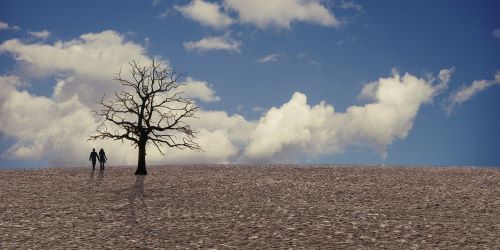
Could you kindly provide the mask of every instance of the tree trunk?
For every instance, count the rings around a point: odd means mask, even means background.
[[[139,150],[138,159],[138,164],[137,169],[135,173],[135,175],[147,175],[146,166],[146,142],[143,142],[141,141],[138,146]]]

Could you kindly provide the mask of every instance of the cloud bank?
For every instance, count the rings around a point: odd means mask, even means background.
[[[114,31],[107,31],[96,33],[89,33],[68,41],[58,41],[52,44],[35,43],[28,44],[16,39],[5,41],[0,46],[0,52],[11,54],[19,63],[19,75],[0,76],[0,86],[2,90],[0,97],[0,133],[16,141],[1,155],[12,159],[47,160],[52,166],[67,165],[81,165],[86,164],[85,154],[93,147],[104,147],[112,158],[113,164],[134,164],[136,160],[136,151],[127,143],[123,144],[118,141],[106,141],[86,142],[88,136],[94,132],[100,122],[90,111],[95,108],[95,101],[105,93],[109,94],[121,89],[120,85],[112,81],[113,75],[121,69],[127,70],[128,62],[133,59],[141,63],[146,63],[150,60],[142,45],[125,40],[124,36]],[[208,143],[219,137],[219,147],[207,149],[205,153],[199,153],[174,150],[167,150],[168,162],[225,162],[233,152],[233,146],[220,131],[211,131],[200,129],[199,141]],[[188,96],[197,100],[211,102],[219,100],[209,83],[188,78],[181,89]],[[55,80],[52,96],[39,96],[28,91],[29,82],[40,75],[53,76]],[[151,148],[148,157],[150,163],[162,163],[166,158]],[[164,59],[163,64],[169,64]]]
[[[132,58],[144,64],[150,59],[142,45],[126,40],[124,36],[114,31],[104,31],[99,33],[89,33],[72,40],[49,43],[27,43],[14,39],[3,42],[0,46],[0,52],[11,54],[19,64],[19,75],[0,76],[0,133],[16,141],[2,155],[13,159],[46,160],[52,165],[85,165],[88,151],[93,147],[106,149],[113,165],[136,164],[136,151],[128,142],[112,141],[87,142],[88,135],[94,132],[100,121],[90,111],[95,108],[94,101],[103,95],[121,89],[120,85],[111,80],[114,73],[127,68],[127,64]],[[288,101],[280,106],[267,109],[258,120],[249,120],[238,114],[230,115],[223,111],[211,110],[200,110],[198,118],[189,121],[198,132],[198,141],[204,148],[206,152],[183,151],[175,149],[166,149],[166,156],[161,155],[154,147],[148,148],[148,160],[149,164],[184,163],[276,162],[296,162],[302,159],[319,155],[341,153],[351,146],[370,147],[383,157],[387,156],[387,147],[395,141],[404,139],[410,132],[421,105],[428,103],[447,86],[453,70],[444,69],[433,79],[425,79],[409,74],[400,75],[396,72],[389,76],[364,85],[359,95],[367,104],[350,106],[344,111],[339,111],[324,101],[314,105],[308,104],[306,93],[295,92]],[[188,77],[182,90],[185,94],[199,101],[208,102],[220,101],[211,85],[204,81]],[[29,92],[30,81],[39,74],[55,78],[52,96],[40,96]]]
[[[402,76],[396,74],[387,78],[381,78],[377,81],[365,85],[361,93],[372,102],[361,106],[349,106],[345,112],[336,112],[333,106],[323,102],[313,106],[309,105],[305,94],[298,92],[294,93],[291,99],[280,107],[273,107],[263,115],[252,132],[248,146],[245,148],[244,157],[249,160],[268,161],[275,159],[285,160],[294,155],[311,155],[330,154],[342,152],[349,146],[354,145],[371,147],[383,157],[387,156],[387,147],[396,140],[406,138],[413,125],[414,120],[421,105],[429,102],[438,90],[437,85],[449,83],[441,81],[437,84],[409,74]]]

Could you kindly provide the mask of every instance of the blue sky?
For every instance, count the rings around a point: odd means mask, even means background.
[[[187,94],[196,99],[202,110],[199,120],[193,121],[200,132],[200,142],[205,145],[206,153],[169,151],[166,157],[152,152],[148,156],[151,163],[289,163],[418,164],[500,166],[500,73],[500,22],[498,1],[346,1],[293,0],[217,1],[22,1],[3,1],[0,5],[0,83],[4,93],[0,97],[0,137],[1,167],[73,166],[86,164],[87,151],[94,147],[105,147],[116,164],[135,164],[135,152],[129,146],[108,142],[89,143],[84,139],[95,129],[96,119],[89,114],[95,107],[92,101],[115,89],[112,76],[131,59],[145,60],[150,56],[160,57],[163,62],[189,74]]]

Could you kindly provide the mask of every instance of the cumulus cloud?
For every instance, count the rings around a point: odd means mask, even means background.
[[[177,90],[183,93],[185,96],[198,99],[205,102],[216,102],[220,100],[220,98],[219,97],[215,95],[215,92],[211,86],[205,81],[196,80],[190,77],[188,77]]]
[[[48,39],[46,38],[50,37],[51,33],[47,30],[44,30],[40,31],[30,31],[27,33],[36,38],[43,39]]]
[[[495,76],[493,80],[476,80],[472,82],[469,86],[464,86],[457,91],[453,92],[448,98],[446,102],[446,106],[445,108],[448,114],[451,114],[456,106],[460,105],[479,93],[495,85],[500,85],[500,71],[498,71]]]
[[[238,13],[238,20],[243,23],[251,24],[263,29],[270,27],[284,28],[288,29],[291,27],[291,23],[297,21],[308,22],[329,27],[335,27],[340,24],[331,11],[326,8],[321,2],[320,0],[275,0],[271,1],[267,0],[254,0],[250,1],[230,0],[225,0],[223,5]]]
[[[177,5],[173,8],[180,12],[186,17],[190,19],[198,22],[203,25],[209,26],[216,29],[225,28],[232,24],[233,20],[227,15],[221,11],[221,6],[217,3],[210,2],[206,2],[202,0],[192,0],[189,4],[182,6]]]
[[[135,164],[137,152],[128,142],[113,141],[109,140],[87,141],[88,135],[93,133],[99,124],[98,119],[91,114],[91,109],[80,102],[77,94],[65,101],[57,101],[47,97],[33,95],[26,91],[16,90],[15,86],[21,85],[17,77],[3,75],[0,79],[0,86],[3,90],[0,101],[0,132],[16,141],[7,151],[3,152],[3,156],[11,159],[46,160],[53,166],[75,166],[87,164],[89,149],[102,147],[107,151],[110,162],[114,165],[128,165]],[[205,162],[226,163],[238,151],[230,140],[228,133],[232,119],[239,120],[220,113],[219,118],[229,121],[226,129],[213,126],[199,129],[198,141],[206,150],[201,153],[171,149],[164,149],[168,157],[163,156],[153,147],[148,148],[148,162],[152,164],[169,163],[201,163]],[[217,147],[211,147],[212,143],[217,143]]]
[[[322,154],[329,154],[342,152],[348,146],[354,145],[371,147],[384,157],[387,153],[387,147],[396,140],[406,138],[413,125],[413,121],[416,116],[421,105],[430,101],[438,91],[438,87],[441,83],[434,84],[432,80],[425,80],[409,74],[402,76],[396,74],[387,78],[381,78],[377,81],[366,85],[361,92],[365,97],[369,98],[371,102],[362,106],[349,106],[345,112],[336,112],[334,107],[324,102],[311,107],[307,102],[307,98],[305,94],[298,92],[294,93],[291,99],[280,107],[274,107],[267,111],[257,123],[256,128],[252,132],[248,145],[245,149],[243,157],[251,161],[262,161],[285,160],[302,155],[308,156]]]
[[[290,29],[293,22],[306,22],[329,27],[336,27],[341,24],[335,17],[332,11],[327,8],[320,0],[253,0],[249,1],[233,0],[226,0],[222,1],[222,6],[216,2],[210,2],[202,0],[194,0],[185,5],[177,5],[173,8],[178,11],[188,18],[198,22],[203,25],[215,28],[225,28],[236,22],[254,25],[262,29],[272,27]],[[353,2],[345,2],[344,7],[359,9],[363,7]],[[234,13],[234,19],[229,15]]]
[[[125,41],[123,36],[112,30],[109,30],[98,33],[90,33],[81,35],[79,38],[67,41],[58,41],[53,44],[45,44],[39,43],[31,44],[27,44],[17,39],[8,40],[0,45],[0,51],[11,53],[17,61],[24,62],[32,66],[32,69],[37,69],[36,74],[40,73],[51,74],[62,71],[85,75],[94,76],[108,79],[130,60],[134,59],[140,62],[146,62],[148,58],[142,46],[132,42]]]
[[[122,35],[111,30],[99,33],[89,33],[69,41],[58,41],[52,44],[37,43],[27,44],[15,39],[6,41],[0,45],[0,51],[11,54],[20,64],[20,75],[0,76],[0,133],[16,141],[2,155],[15,159],[45,159],[52,165],[78,165],[87,164],[88,151],[93,147],[107,149],[112,164],[135,164],[137,151],[129,144],[118,141],[103,141],[87,142],[88,135],[93,133],[100,122],[91,113],[93,102],[107,90],[120,85],[111,80],[113,74],[133,58],[137,60],[148,60],[148,56],[141,45],[124,39]],[[407,136],[411,129],[420,106],[431,101],[447,85],[453,70],[445,68],[434,78],[423,79],[409,74],[401,75],[396,72],[391,76],[366,84],[360,94],[368,103],[348,107],[345,112],[339,112],[331,105],[324,102],[314,105],[308,104],[306,94],[295,92],[289,101],[280,106],[266,109],[258,120],[249,120],[238,114],[231,115],[223,111],[200,110],[198,118],[186,121],[199,131],[198,141],[206,151],[200,153],[186,150],[166,149],[166,156],[161,155],[154,147],[148,148],[148,162],[152,164],[179,163],[206,163],[298,161],[298,157],[313,157],[317,155],[338,153],[350,146],[360,146],[372,148],[385,158],[388,145]],[[182,90],[189,96],[207,102],[220,100],[207,82],[188,77]],[[53,92],[51,96],[40,96],[29,92],[25,82],[30,80],[34,71],[54,76]],[[500,80],[498,73],[495,81]],[[115,53],[106,53],[111,49]]]
[[[104,147],[110,156],[112,164],[118,165],[136,163],[136,150],[127,143],[123,144],[119,141],[104,141],[86,142],[88,136],[93,133],[99,124],[98,119],[91,114],[95,101],[105,93],[112,93],[122,87],[112,80],[113,74],[119,71],[121,67],[126,68],[129,61],[133,58],[140,63],[147,63],[149,59],[141,45],[124,39],[122,35],[113,31],[106,31],[99,33],[89,33],[69,41],[58,41],[53,44],[34,43],[28,44],[15,39],[6,41],[0,45],[0,51],[11,54],[19,63],[19,75],[0,76],[0,133],[16,141],[1,155],[13,159],[46,160],[52,165],[79,165],[86,164],[88,150],[94,147]],[[209,129],[200,127],[199,141],[206,144],[219,136],[219,147],[211,148],[199,154],[169,149],[167,159],[152,147],[148,151],[148,159],[151,163],[180,162],[226,162],[235,152],[231,141],[224,129]],[[220,99],[206,82],[189,79],[184,86],[186,94],[190,97],[204,101],[216,101]],[[28,83],[37,73],[55,77],[52,96],[38,96],[28,91]]]
[[[231,135],[231,141],[237,144],[241,145],[245,144],[249,140],[251,131],[254,129],[255,125],[254,121],[249,121],[239,114],[229,115],[225,111],[202,110],[198,115],[199,119],[192,121],[194,128],[201,129],[205,129],[209,131],[213,131],[220,130],[230,135]]]
[[[148,162],[152,164],[179,163],[197,163],[201,164],[214,163],[229,163],[237,161],[238,157],[241,153],[241,149],[248,140],[248,136],[255,125],[240,115],[229,115],[223,111],[200,110],[197,114],[197,119],[192,119],[188,121],[192,126],[194,130],[198,131],[196,142],[203,148],[204,152],[199,152],[188,150],[181,150],[173,148],[162,147],[162,151],[166,153],[166,157],[158,153],[154,147],[148,148]],[[133,152],[134,156],[137,153]]]
[[[224,51],[240,53],[241,49],[241,42],[234,40],[227,35],[222,36],[207,37],[195,42],[193,41],[183,43],[184,48],[189,51],[207,52],[208,51]]]
[[[227,163],[238,162],[243,148],[246,146],[250,135],[255,126],[254,122],[246,120],[243,116],[237,114],[229,115],[223,111],[201,110],[197,115],[198,119],[190,121],[194,129],[199,131],[197,142],[203,147],[204,152],[183,151],[175,153],[172,159],[168,159],[169,162],[189,163]],[[168,149],[173,153],[174,149]]]
[[[25,91],[18,91],[15,86],[21,84],[9,81],[11,77],[0,77],[0,85],[3,91],[0,101],[0,128],[2,134],[15,139],[16,143],[7,150],[3,155],[16,159],[32,159],[36,160],[46,157],[52,162],[63,164],[69,161],[73,161],[79,158],[72,158],[79,154],[78,150],[83,149],[80,145],[85,144],[85,138],[81,137],[87,132],[90,132],[95,124],[94,119],[90,114],[90,110],[80,103],[77,96],[62,102],[57,103],[49,98],[41,96],[35,96]],[[80,163],[83,161],[75,161]]]
[[[273,62],[278,60],[282,55],[277,53],[271,53],[273,54],[266,55],[260,58],[256,59],[256,62],[261,63]]]
[[[124,40],[124,36],[112,30],[107,30],[102,32],[83,34],[79,38],[66,41],[57,41],[51,44],[47,43],[26,43],[17,39],[8,40],[0,44],[0,52],[9,53],[19,62],[24,74],[31,77],[50,76],[54,75],[58,76],[58,82],[54,89],[54,96],[62,100],[70,98],[76,93],[79,97],[81,102],[92,107],[95,103],[96,97],[100,97],[105,93],[113,93],[120,87],[112,80],[113,76],[123,68],[126,68],[131,60],[135,60],[143,65],[149,62],[149,57],[146,53],[144,47],[140,44]],[[168,64],[167,60],[162,63]]]
[[[0,30],[18,30],[21,28],[18,26],[12,26],[7,23],[0,21]]]

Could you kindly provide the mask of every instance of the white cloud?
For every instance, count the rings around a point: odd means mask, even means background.
[[[199,164],[216,163],[225,164],[230,163],[230,159],[238,153],[238,150],[231,141],[228,134],[220,130],[208,131],[202,128],[197,135],[197,141],[203,148],[205,152],[198,152],[190,150],[181,150],[170,148],[166,149],[166,155],[168,155],[168,160],[159,158],[155,162],[155,159],[148,159],[151,163],[164,164],[167,160],[169,163],[192,164]]]
[[[21,28],[18,26],[12,26],[7,23],[0,21],[0,30],[18,30]]]
[[[421,105],[430,101],[437,91],[436,85],[429,81],[407,74],[401,77],[397,74],[387,78],[382,78],[365,86],[362,91],[362,95],[370,97],[372,102],[362,106],[349,106],[345,113],[336,112],[333,106],[323,102],[313,106],[308,105],[306,95],[296,92],[289,101],[278,108],[272,107],[258,122],[250,137],[250,141],[245,149],[243,157],[250,161],[295,161],[294,157],[303,156],[312,156],[320,154],[329,154],[342,152],[347,146],[354,145],[371,147],[385,157],[387,152],[387,146],[398,139],[403,139],[407,136],[413,125],[413,121],[416,116]]]
[[[232,0],[224,0],[224,6],[238,13],[238,20],[243,23],[251,24],[263,29],[270,27],[284,28],[288,29],[291,27],[291,23],[297,21],[308,22],[334,28],[340,24],[331,11],[326,8],[319,0],[254,0],[250,1]]]
[[[446,102],[446,106],[445,108],[448,114],[451,114],[456,106],[460,105],[479,93],[495,85],[500,85],[500,71],[498,71],[495,76],[493,80],[477,80],[473,81],[471,85],[467,86],[464,86],[457,91],[456,91],[449,96]]]
[[[188,4],[184,6],[180,6],[176,5],[174,8],[188,18],[198,22],[203,25],[218,29],[227,27],[233,23],[233,20],[226,14],[221,12],[221,7],[219,4],[211,2],[206,2],[202,0],[193,0]]]
[[[90,33],[81,35],[78,39],[66,41],[57,41],[52,44],[36,43],[28,44],[17,39],[8,40],[0,44],[0,52],[10,53],[21,65],[24,74],[33,77],[57,75],[60,83],[55,90],[55,96],[61,99],[69,99],[76,93],[85,105],[94,106],[96,96],[101,96],[105,93],[111,93],[117,90],[117,85],[112,79],[114,74],[127,67],[132,58],[140,63],[146,63],[150,60],[141,44],[126,41],[123,36],[112,30],[108,30],[98,33]]]
[[[51,166],[81,166],[88,165],[88,156],[92,148],[105,148],[111,165],[133,165],[137,162],[136,157],[138,151],[127,142],[113,141],[109,140],[87,141],[88,135],[94,133],[95,129],[99,124],[98,120],[91,113],[91,109],[80,102],[77,94],[65,101],[59,101],[46,97],[33,95],[25,91],[21,91],[9,86],[4,77],[0,79],[0,85],[4,91],[0,100],[0,133],[16,140],[7,151],[3,152],[1,156],[13,159],[38,160],[47,160]],[[235,149],[220,137],[219,142],[220,147],[209,149],[205,154],[188,154],[183,151],[169,149],[167,159],[154,148],[148,148],[148,163],[185,162],[189,159],[193,162],[201,162],[205,161],[224,162]],[[199,136],[200,142],[206,142],[211,140],[221,132],[210,132],[202,131]]]
[[[13,159],[21,159],[36,160],[45,159],[53,166],[71,166],[86,165],[90,149],[103,147],[106,151],[112,165],[132,165],[136,163],[137,150],[127,142],[111,141],[112,140],[90,142],[86,141],[89,135],[93,133],[99,124],[97,119],[91,113],[91,109],[79,101],[78,95],[64,101],[59,101],[46,97],[32,95],[26,91],[16,90],[16,86],[22,85],[16,76],[2,76],[0,80],[0,86],[2,90],[0,97],[0,133],[17,140],[7,151],[3,152],[3,156]],[[204,146],[205,152],[200,153],[186,150],[165,149],[167,157],[163,156],[153,147],[148,149],[148,163],[152,164],[179,163],[226,163],[238,152],[236,146],[232,143],[243,139],[243,134],[233,133],[237,130],[244,133],[244,128],[250,125],[240,116],[229,116],[222,112],[207,112],[201,111],[200,116],[203,122],[197,123],[200,119],[193,119],[191,123],[200,131],[197,141]]]
[[[364,85],[359,95],[358,94],[358,99],[362,101],[375,101],[376,99],[376,98],[375,94],[378,86],[378,82],[371,82]]]
[[[290,101],[277,108],[273,107],[259,120],[255,129],[251,135],[250,141],[244,152],[245,158],[251,161],[255,160],[270,161],[276,160],[282,154],[291,151],[295,151],[302,152],[310,150],[311,142],[319,139],[316,133],[326,127],[326,119],[329,113],[333,114],[333,107],[327,106],[323,103],[311,108],[306,102],[306,97],[303,93],[295,92]],[[319,140],[317,144],[322,144]],[[290,156],[287,153],[286,157]]]
[[[256,62],[261,63],[273,62],[278,60],[282,55],[277,53],[271,53],[273,54],[266,55],[260,58],[256,59]]]
[[[174,159],[167,159],[170,161],[181,163],[229,163],[237,161],[242,150],[244,148],[255,125],[253,122],[247,121],[242,115],[229,115],[223,111],[209,111],[201,110],[197,115],[198,119],[190,121],[194,129],[200,131],[197,141],[203,148],[205,152],[199,153],[191,151],[184,151],[175,153]],[[169,150],[174,153],[172,149]]]
[[[492,33],[492,34],[495,38],[500,39],[500,29],[495,29]]]
[[[384,158],[387,153],[387,147],[395,141],[406,138],[412,127],[415,118],[421,105],[430,102],[434,96],[440,92],[443,85],[448,83],[452,70],[447,69],[440,71],[438,77],[427,80],[408,74],[401,76],[396,72],[391,77],[383,78],[366,85],[361,92],[370,97],[370,102],[361,106],[349,106],[345,112],[336,112],[333,106],[323,102],[313,106],[307,104],[307,98],[305,94],[296,92],[288,102],[278,107],[272,107],[266,111],[258,121],[249,121],[239,115],[230,116],[220,111],[202,111],[199,120],[193,121],[193,127],[212,131],[220,131],[235,147],[231,154],[229,162],[296,162],[301,157],[312,157],[323,154],[333,154],[342,152],[349,146],[362,146],[372,148]]]
[[[3,134],[16,139],[16,143],[3,154],[11,158],[18,159],[39,159],[45,156],[51,161],[59,159],[58,163],[62,163],[71,161],[82,163],[73,157],[78,155],[78,150],[83,149],[80,145],[85,144],[85,140],[84,135],[94,129],[95,120],[90,114],[90,110],[80,103],[77,96],[62,102],[57,103],[47,97],[35,96],[25,91],[16,90],[13,83],[6,81],[6,76],[0,79],[0,85],[4,91],[0,101],[0,130]],[[61,159],[64,157],[69,157],[66,159]]]
[[[94,76],[108,79],[130,60],[134,59],[140,62],[146,62],[148,58],[142,46],[135,43],[125,41],[123,36],[112,30],[108,30],[100,33],[90,33],[81,35],[79,38],[67,41],[58,41],[53,44],[45,44],[39,43],[31,44],[27,44],[17,39],[7,40],[0,45],[0,51],[11,53],[17,61],[26,63],[34,67],[33,69],[38,69],[38,73],[44,73],[49,74],[62,71],[85,75]]]
[[[51,33],[47,30],[44,30],[36,32],[29,31],[28,33],[32,36],[36,38],[43,39],[48,39],[46,38],[50,37]]]
[[[86,142],[87,137],[93,133],[99,124],[97,118],[92,115],[90,111],[95,108],[95,101],[105,93],[111,94],[122,87],[110,79],[122,66],[126,72],[130,58],[143,63],[149,60],[140,44],[124,40],[123,36],[113,31],[105,31],[100,33],[91,33],[83,35],[78,39],[67,41],[59,41],[53,44],[45,44],[41,43],[27,44],[15,39],[6,41],[0,45],[0,51],[10,53],[20,64],[19,76],[0,76],[0,133],[16,141],[8,150],[1,153],[5,157],[16,159],[27,159],[32,160],[45,159],[52,165],[86,165],[88,154],[91,148],[104,147],[108,153],[111,164],[118,165],[128,164],[132,165],[136,163],[136,150],[127,143],[112,141]],[[218,163],[227,161],[236,151],[230,139],[219,138],[219,147],[210,148],[199,154],[169,149],[167,158],[152,148],[148,149],[148,162],[201,162],[205,161]],[[30,93],[22,79],[30,80],[35,72],[56,77],[52,97],[40,96]],[[186,93],[191,97],[206,101],[215,101],[219,98],[206,82],[193,80],[186,85]],[[228,129],[210,130],[200,126],[199,141],[207,144],[221,134],[229,138]]]
[[[2,156],[12,159],[20,159],[35,160],[46,159],[51,166],[79,166],[88,164],[88,154],[92,148],[105,148],[111,165],[134,165],[137,161],[137,150],[128,142],[122,143],[118,141],[87,141],[88,135],[92,134],[99,124],[98,119],[91,114],[91,109],[80,102],[77,95],[64,101],[59,101],[46,97],[33,95],[25,91],[16,90],[13,84],[20,85],[14,77],[0,77],[0,87],[4,90],[0,96],[0,133],[17,140]],[[198,119],[193,119],[191,123],[200,131],[197,141],[205,147],[205,152],[200,153],[188,150],[164,149],[167,156],[162,155],[153,147],[148,147],[148,164],[183,163],[201,163],[205,162],[220,163],[227,163],[238,151],[230,137],[238,139],[238,135],[229,135],[235,128],[245,121],[238,117],[230,117],[223,113],[215,115],[201,111],[200,114],[203,120],[197,123]],[[214,125],[217,122],[226,122],[223,124]]]
[[[206,151],[201,153],[185,150],[167,149],[165,157],[152,147],[148,149],[148,162],[152,164],[163,164],[171,162],[186,163],[227,163],[231,162],[280,161],[294,162],[299,157],[313,157],[317,155],[338,153],[353,145],[371,147],[385,157],[388,146],[396,140],[404,139],[410,131],[420,106],[428,102],[448,83],[452,70],[442,70],[437,77],[426,80],[407,74],[401,76],[395,72],[392,76],[367,84],[361,91],[361,95],[368,99],[368,104],[348,107],[345,112],[337,112],[334,107],[324,102],[314,105],[309,105],[305,94],[296,92],[288,102],[280,106],[267,109],[260,119],[251,122],[240,115],[230,115],[222,111],[200,110],[198,118],[187,121],[199,132],[198,140]],[[120,34],[112,31],[107,32],[86,34],[77,39],[49,44],[40,43],[26,44],[15,39],[7,41],[0,45],[0,50],[12,54],[22,68],[27,67],[55,77],[52,97],[38,96],[29,92],[23,81],[31,79],[31,75],[0,76],[0,133],[16,141],[7,151],[3,152],[4,156],[17,159],[46,159],[53,165],[87,165],[88,153],[92,147],[103,147],[108,153],[111,164],[135,164],[137,151],[129,144],[113,141],[86,142],[88,135],[93,133],[99,122],[90,112],[94,101],[118,83],[111,81],[113,74],[130,59],[149,60],[141,45],[124,40]],[[194,98],[206,101],[215,101],[219,99],[208,83],[188,78],[185,92]],[[32,71],[18,70],[19,74],[32,73]],[[44,54],[53,60],[44,60]],[[101,67],[90,66],[96,64]]]
[[[185,96],[195,98],[205,102],[216,102],[220,100],[220,98],[219,97],[215,95],[215,91],[212,88],[206,81],[194,80],[193,78],[189,77],[182,83],[185,85],[181,85],[177,90],[183,93]]]
[[[254,127],[254,123],[248,121],[240,115],[229,115],[225,112],[221,111],[210,111],[200,110],[197,114],[198,119],[193,119],[188,122],[199,132],[196,140],[205,152],[197,152],[189,150],[180,150],[172,148],[165,148],[161,149],[166,153],[166,157],[162,156],[153,147],[148,153],[148,161],[152,164],[179,163],[230,163],[238,160],[238,156],[241,154],[241,150],[249,139],[249,136]]]
[[[319,0],[253,0],[249,1],[233,0],[226,0],[222,1],[222,6],[217,2],[211,2],[203,0],[193,0],[185,5],[177,5],[173,8],[181,13],[186,17],[203,25],[218,29],[226,28],[236,22],[254,25],[262,29],[272,27],[290,29],[293,22],[306,22],[320,25],[328,27],[336,27],[341,24],[335,17],[333,13]],[[342,6],[346,8],[352,8],[362,12],[362,6],[353,2],[345,2]]]
[[[223,51],[234,52],[238,53],[242,50],[240,49],[241,45],[241,42],[234,40],[227,35],[223,35],[225,36],[207,37],[195,42],[192,41],[183,43],[184,48],[189,51],[207,52],[208,51]]]
[[[200,129],[205,129],[209,131],[213,131],[220,130],[230,135],[230,139],[236,144],[243,144],[249,140],[251,131],[254,129],[255,125],[253,121],[248,121],[242,116],[238,114],[230,115],[223,111],[218,111],[202,110],[198,115],[199,119],[192,121],[193,127]]]

